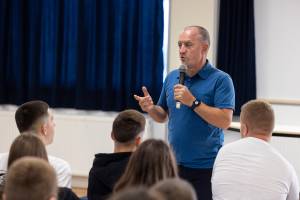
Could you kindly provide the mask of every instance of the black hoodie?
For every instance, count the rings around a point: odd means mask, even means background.
[[[121,153],[116,153],[106,154],[100,153],[95,155],[95,158],[93,162],[93,165],[89,173],[88,188],[88,200],[97,200],[106,199],[112,192],[115,184],[122,175],[125,170],[127,164],[130,156],[132,152],[123,152]]]

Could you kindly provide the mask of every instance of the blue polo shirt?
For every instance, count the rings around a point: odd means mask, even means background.
[[[223,130],[208,123],[203,119],[194,111],[188,107],[182,104],[180,109],[176,109],[176,103],[174,99],[174,85],[178,83],[179,77],[179,70],[177,69],[168,74],[165,80],[159,100],[157,104],[167,111],[169,119],[168,126],[168,139],[174,151],[178,164],[186,167],[203,169],[204,168],[212,168],[215,159],[219,150],[223,144],[224,139]],[[233,83],[229,75],[222,71],[215,68],[207,61],[205,65],[197,74],[192,77],[186,76],[184,83],[195,97],[199,100],[210,106],[220,108],[234,109],[235,103],[235,96]]]

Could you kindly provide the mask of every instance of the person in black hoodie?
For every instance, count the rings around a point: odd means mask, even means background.
[[[88,200],[96,200],[106,199],[112,192],[115,184],[122,175],[127,165],[129,158],[131,154],[137,147],[141,142],[142,134],[145,128],[145,117],[139,112],[135,110],[126,110],[121,112],[120,112],[113,122],[112,128],[111,137],[114,142],[114,153],[107,154],[103,153],[96,154],[94,160],[93,165],[89,173],[88,188]]]

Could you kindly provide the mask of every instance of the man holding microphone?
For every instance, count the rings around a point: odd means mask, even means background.
[[[145,87],[142,88],[144,96],[140,96],[134,95],[142,110],[146,112],[157,122],[165,122],[168,118],[168,139],[175,153],[179,168],[180,176],[190,182],[194,187],[200,200],[212,199],[211,194],[211,177],[214,161],[219,150],[222,147],[224,138],[223,129],[227,129],[231,123],[235,102],[235,97],[233,84],[229,75],[213,67],[207,59],[207,55],[210,44],[209,34],[207,30],[200,26],[187,26],[180,35],[178,43],[180,59],[182,63],[186,68],[186,73],[183,84],[179,84],[180,75],[179,70],[175,70],[169,73],[165,80],[158,103],[155,106],[150,95]],[[176,102],[180,102],[181,106],[176,106]]]

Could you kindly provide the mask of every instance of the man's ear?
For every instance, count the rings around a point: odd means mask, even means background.
[[[111,132],[111,138],[114,142],[115,141],[115,137],[113,132]]]
[[[210,46],[206,43],[202,43],[202,49],[203,53],[208,53],[209,47]]]
[[[47,125],[48,124],[45,123],[41,124],[38,128],[41,130],[39,132],[43,135],[41,136],[46,136],[47,134]]]
[[[241,123],[240,127],[241,125],[240,129],[241,137],[243,138],[248,136],[248,128],[246,124],[242,123]]]
[[[142,139],[141,135],[138,135],[135,139],[135,145],[137,146],[141,144],[142,140]]]

